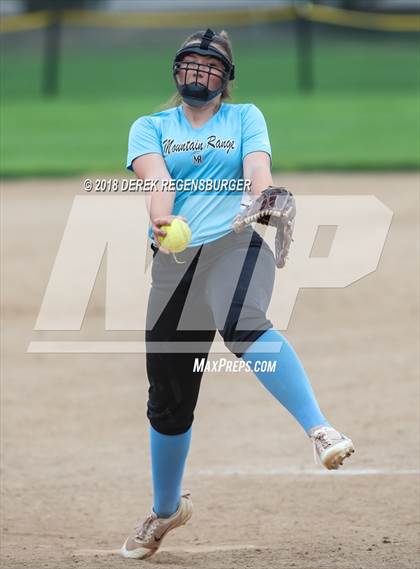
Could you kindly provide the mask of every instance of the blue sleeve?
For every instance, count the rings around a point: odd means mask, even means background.
[[[249,153],[257,151],[264,151],[271,157],[271,148],[266,123],[263,115],[259,109],[254,105],[247,105],[243,112],[242,123],[242,159]]]
[[[161,142],[158,135],[154,122],[151,118],[146,116],[147,117],[141,117],[134,122],[130,130],[128,143],[127,168],[132,171],[132,163],[134,159],[146,154],[153,153],[157,153],[162,154]]]

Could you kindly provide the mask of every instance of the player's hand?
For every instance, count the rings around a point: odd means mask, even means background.
[[[159,248],[160,251],[166,254],[171,254],[166,248],[162,247],[157,237],[166,237],[166,231],[160,226],[170,225],[173,220],[178,218],[186,222],[188,221],[184,216],[166,215],[168,216],[156,217],[152,223],[152,229],[154,236],[155,241],[155,245]]]

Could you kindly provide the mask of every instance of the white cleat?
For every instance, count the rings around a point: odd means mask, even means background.
[[[341,433],[330,427],[324,426],[320,426],[312,429],[309,433],[309,437],[313,444],[315,461],[321,464],[326,468],[330,470],[334,470],[342,466],[345,459],[351,456],[355,450],[352,440]]]
[[[144,521],[135,527],[135,531],[128,537],[120,551],[121,555],[126,558],[139,559],[145,559],[153,555],[159,548],[165,535],[171,530],[183,525],[191,518],[192,512],[192,504],[189,493],[185,493],[181,497],[178,509],[173,515],[168,518],[158,518],[153,511]]]

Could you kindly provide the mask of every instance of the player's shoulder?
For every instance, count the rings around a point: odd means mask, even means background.
[[[160,120],[169,118],[178,117],[180,108],[179,106],[169,108],[160,110],[148,116],[153,120]]]
[[[144,115],[137,118],[133,123],[132,128],[147,127],[151,128],[155,127],[159,127],[163,121],[174,118],[177,118],[178,112],[178,107],[174,107],[162,110],[148,115]]]
[[[261,116],[262,114],[259,108],[255,104],[251,103],[224,103],[223,107],[226,113],[231,114],[244,118],[256,116],[258,115]]]

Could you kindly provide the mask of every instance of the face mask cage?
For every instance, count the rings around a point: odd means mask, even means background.
[[[213,90],[220,92],[224,89],[228,81],[228,71],[209,64],[204,64],[191,61],[180,61],[174,63],[173,70],[175,79],[178,85],[182,87],[188,85],[201,86],[209,89],[210,82],[212,78],[217,79],[217,82],[213,80]],[[183,74],[183,81],[180,81],[180,75]]]
[[[214,46],[210,45],[215,35],[213,31],[208,29],[205,33],[200,43],[187,46],[181,49],[176,53],[173,68],[173,75],[178,91],[183,99],[190,104],[198,106],[211,100],[223,92],[229,81],[234,79],[234,65],[225,54]],[[213,57],[222,63],[223,69],[212,65],[200,63],[192,61],[183,61],[187,56],[192,54]],[[212,81],[212,89],[210,89],[210,82],[212,78],[217,78],[217,81]]]

